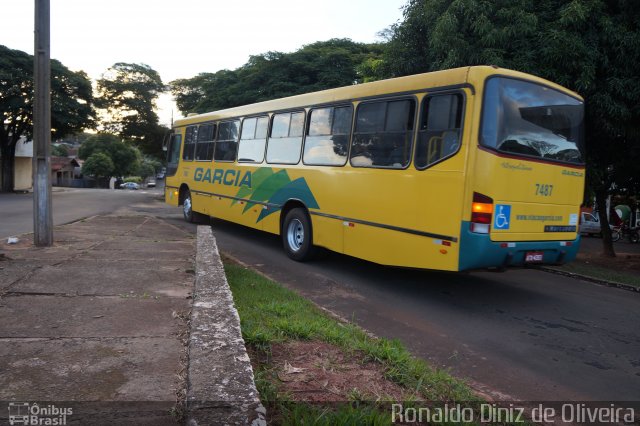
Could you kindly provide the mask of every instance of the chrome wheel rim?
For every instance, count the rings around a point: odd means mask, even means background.
[[[300,220],[294,218],[289,224],[287,230],[287,239],[289,247],[295,252],[299,251],[302,246],[304,242],[304,228]]]
[[[186,197],[183,204],[183,211],[185,216],[188,217],[190,216],[191,212],[191,201],[190,197]]]

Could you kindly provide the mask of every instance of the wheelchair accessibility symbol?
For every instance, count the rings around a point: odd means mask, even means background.
[[[499,230],[508,230],[510,227],[510,221],[511,205],[505,205],[497,204],[495,210],[494,225],[494,229]]]

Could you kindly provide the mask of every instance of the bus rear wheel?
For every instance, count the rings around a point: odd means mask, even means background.
[[[313,245],[312,238],[312,231],[310,218],[303,208],[294,208],[287,213],[284,220],[281,234],[284,248],[288,256],[293,260],[303,262],[311,259],[315,256],[316,249]]]

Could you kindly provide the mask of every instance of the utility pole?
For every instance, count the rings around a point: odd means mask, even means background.
[[[34,190],[33,194],[34,206],[34,242],[36,246],[51,246],[53,242],[53,224],[52,215],[50,163],[51,118],[50,73],[50,0],[35,0],[35,43],[34,66],[34,131],[33,178]]]

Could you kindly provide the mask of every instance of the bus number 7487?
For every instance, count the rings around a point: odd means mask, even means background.
[[[536,195],[543,196],[551,196],[552,194],[553,189],[553,185],[545,184],[535,184],[536,186]]]

